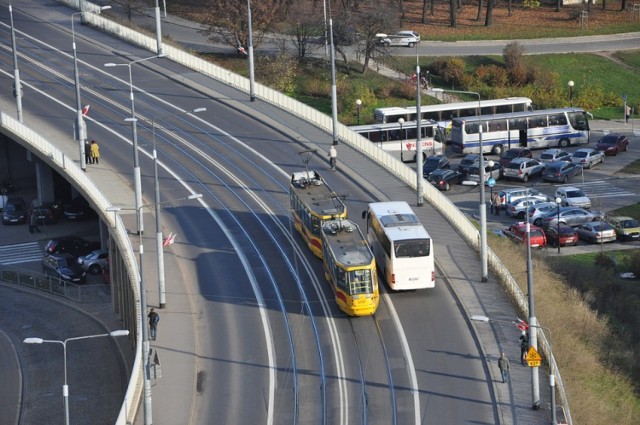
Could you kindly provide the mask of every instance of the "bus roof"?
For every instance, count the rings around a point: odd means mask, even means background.
[[[478,107],[478,101],[473,101],[457,102],[425,105],[421,105],[421,112],[424,113],[433,110],[453,110]],[[530,98],[524,97],[509,97],[505,98],[480,100],[480,107],[487,107],[505,105],[516,103],[523,103],[531,105],[532,102]],[[383,110],[388,115],[400,113],[416,113],[417,109],[416,106],[409,106],[405,107],[393,107],[377,108],[376,111]]]
[[[569,112],[585,113],[585,110],[581,108],[554,108],[556,109],[551,109],[528,111],[508,113],[488,115],[474,116],[454,118],[453,121],[466,123],[480,121],[488,120],[505,119],[527,117],[560,113]]]
[[[409,204],[403,201],[397,201],[393,202],[387,202],[369,203],[369,212],[375,215],[383,226],[390,239],[395,240],[423,239],[431,237],[430,236],[417,217],[409,205]]]
[[[373,255],[368,245],[364,236],[357,225],[352,221],[345,219],[340,220],[335,219],[326,221],[323,225],[322,230],[324,240],[332,252],[335,259],[338,263],[344,266],[353,267],[370,265],[373,260]]]
[[[294,172],[291,176],[291,190],[295,192],[296,196],[316,214],[320,216],[337,216],[342,214],[346,209],[345,205],[337,194],[332,191],[318,173],[314,171],[305,171],[301,172]]]

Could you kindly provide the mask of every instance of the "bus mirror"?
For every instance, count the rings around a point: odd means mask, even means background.
[[[362,212],[362,219],[367,219],[368,213],[368,211],[366,210]]]

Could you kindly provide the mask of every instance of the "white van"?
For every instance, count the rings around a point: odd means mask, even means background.
[[[564,206],[581,207],[579,208],[590,209],[591,207],[591,202],[584,192],[578,188],[569,186],[561,187],[556,190],[555,197],[559,197],[561,200],[561,205]]]

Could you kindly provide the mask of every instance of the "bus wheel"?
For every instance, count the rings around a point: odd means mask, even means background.
[[[495,145],[492,150],[494,155],[500,156],[501,155],[502,155],[504,149],[502,145],[498,144],[499,145]]]
[[[570,142],[569,139],[565,138],[562,138],[559,142],[559,147],[562,148],[566,148],[570,146]]]

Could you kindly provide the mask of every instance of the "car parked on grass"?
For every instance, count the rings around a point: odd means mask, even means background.
[[[427,177],[427,181],[428,181],[436,187],[441,190],[446,191],[450,190],[452,184],[460,184],[462,180],[462,174],[456,170],[446,169],[437,169],[429,174]]]
[[[585,223],[577,226],[576,229],[579,238],[591,243],[600,243],[613,242],[617,239],[615,231],[611,225],[604,221],[594,221],[596,222]]]
[[[71,254],[63,253],[46,255],[41,261],[42,269],[44,274],[49,277],[53,277],[72,283],[81,284],[86,282],[86,272],[81,267],[77,265],[74,258]]]
[[[542,174],[542,179],[545,181],[551,181],[555,182],[566,183],[571,178],[582,172],[582,166],[578,164],[569,162],[561,161],[562,162],[551,163],[546,166]]]
[[[569,186],[565,186],[557,189],[555,193],[555,197],[559,197],[561,200],[561,206],[572,206],[587,209],[591,209],[591,201],[581,189],[575,187]]]
[[[27,222],[28,214],[25,202],[22,198],[9,198],[4,207],[2,215],[2,221],[4,225],[11,224],[23,224]]]
[[[45,246],[45,254],[49,254],[66,253],[70,254],[75,258],[76,258],[82,255],[86,255],[95,250],[100,248],[100,243],[89,241],[79,237],[73,236],[54,238],[48,241]]]
[[[532,158],[532,151],[528,148],[524,148],[520,147],[518,148],[512,148],[505,151],[500,157],[499,162],[504,168],[513,160],[519,158]]]
[[[557,226],[558,221],[558,217],[561,224],[565,224],[573,227],[578,225],[595,221],[599,221],[603,218],[604,214],[598,211],[588,211],[584,209],[576,207],[561,207],[559,211],[550,211],[541,217],[541,221],[540,222],[541,226],[547,228],[553,226]]]
[[[551,226],[545,229],[545,233],[547,238],[547,244],[558,248],[558,242],[562,246],[573,246],[577,245],[579,238],[576,231],[572,227],[565,225],[558,226]]]
[[[563,161],[570,161],[570,153],[561,149],[548,149],[542,152],[539,157],[539,161],[545,164],[548,164]]]
[[[108,259],[108,251],[100,249],[101,250],[95,250],[88,254],[87,255],[79,256],[77,260],[78,265],[84,270],[92,274],[97,274],[101,273],[106,266]]]
[[[535,196],[526,197],[517,199],[511,203],[507,203],[505,206],[505,210],[506,214],[510,216],[515,217],[521,220],[526,217],[526,212],[529,206],[544,203],[548,203],[548,197],[545,195],[533,195]]]
[[[516,158],[507,164],[503,172],[503,177],[508,178],[519,179],[526,183],[532,177],[538,175],[538,176],[542,175],[545,165],[536,159],[526,158]]]
[[[609,218],[609,222],[614,229],[616,233],[618,239],[622,241],[635,241],[640,240],[640,222],[637,220],[627,216],[615,216]]]
[[[613,134],[608,134],[601,138],[596,145],[595,150],[603,152],[607,156],[615,156],[619,152],[627,151],[629,142],[627,136],[620,134],[615,134],[611,133]]]
[[[529,222],[541,227],[541,221],[543,216],[548,213],[552,211],[556,211],[557,213],[558,205],[554,202],[546,202],[534,205],[533,205],[528,208]]]
[[[604,152],[599,152],[592,148],[582,148],[575,151],[574,152],[571,157],[571,162],[582,166],[583,167],[588,169],[592,167],[593,165],[604,162]]]
[[[396,33],[392,35],[389,35],[380,39],[380,44],[387,47],[392,46],[400,46],[413,47],[420,42],[420,34],[415,31],[408,30],[404,30]]]
[[[446,156],[442,155],[434,155],[425,159],[423,165],[423,176],[426,178],[432,172],[438,169],[450,169],[450,165],[449,161]]]
[[[516,242],[526,244],[527,242],[526,223],[521,222],[510,225],[507,229],[503,230],[503,234]],[[541,248],[547,245],[546,235],[542,229],[534,225],[530,225],[530,233],[529,238],[531,247]]]

